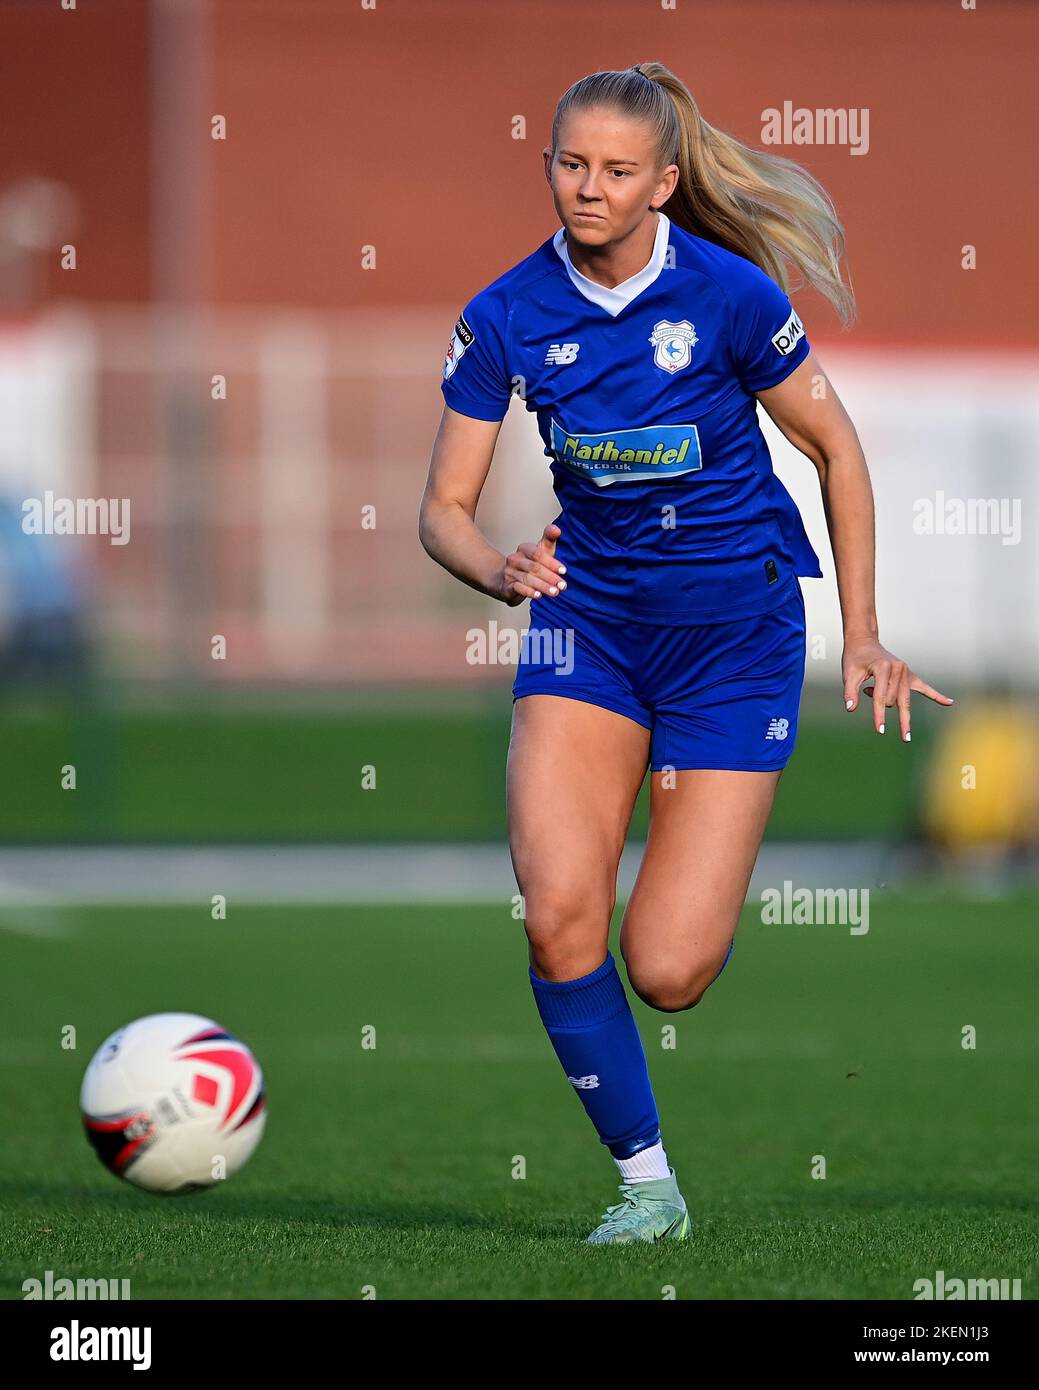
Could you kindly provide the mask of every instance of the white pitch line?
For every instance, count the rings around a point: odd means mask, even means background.
[[[213,896],[221,893],[232,904],[331,903],[409,904],[493,903],[508,907],[518,890],[506,845],[446,845],[134,847],[0,847],[0,909],[16,909],[21,930],[32,930],[31,921],[48,909],[72,905],[135,903],[192,904],[208,907]],[[751,884],[751,896],[789,880],[803,886],[878,888],[905,880],[912,870],[911,853],[871,842],[842,844],[789,843],[763,846]],[[619,896],[630,896],[644,847],[633,844],[626,848],[619,873]]]

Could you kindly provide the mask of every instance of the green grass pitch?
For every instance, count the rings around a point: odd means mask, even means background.
[[[1026,1299],[1037,1286],[1036,1033],[1025,982],[1035,980],[1037,901],[1033,895],[988,901],[874,890],[866,936],[838,926],[766,926],[748,909],[728,969],[696,1010],[664,1016],[635,1003],[660,1107],[666,1144],[691,1210],[694,1232],[684,1244],[604,1249],[581,1244],[616,1191],[617,1175],[543,1035],[528,986],[523,932],[507,906],[238,908],[214,924],[205,906],[64,911],[33,935],[31,913],[0,930],[0,1083],[5,1121],[0,1143],[0,1289],[14,1299],[28,1277],[130,1278],[133,1298],[362,1298],[548,1298],[701,1298],[910,1299],[916,1278],[1020,1277]],[[266,1072],[270,1103],[267,1133],[253,1161],[225,1187],[175,1198],[154,1198],[112,1178],[92,1154],[78,1125],[78,1085],[89,1056],[112,1028],[148,1012],[183,1009],[212,1015],[254,1047]],[[61,1028],[75,1025],[79,1049],[61,1050]],[[811,1178],[813,1155],[826,1157],[826,1180]],[[960,1046],[964,1026],[978,1030],[975,1051]],[[363,1028],[375,1028],[375,1050],[361,1048]],[[660,1045],[666,1027],[675,1028],[675,1048]]]

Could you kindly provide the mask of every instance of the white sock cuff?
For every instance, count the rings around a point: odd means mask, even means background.
[[[658,1143],[639,1151],[628,1159],[614,1159],[622,1178],[625,1182],[644,1181],[666,1178],[671,1174],[662,1142]]]

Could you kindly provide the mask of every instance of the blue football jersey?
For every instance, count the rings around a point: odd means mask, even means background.
[[[752,393],[777,385],[805,360],[810,350],[803,325],[780,287],[751,261],[677,227],[659,212],[653,255],[644,270],[614,289],[581,275],[568,259],[564,229],[467,303],[448,347],[441,390],[450,408],[483,421],[503,419],[513,393],[535,412],[561,510],[556,556],[567,566],[568,597],[592,610],[655,624],[702,624],[761,614],[787,599],[799,575],[820,577],[822,572],[795,503],[774,473]]]

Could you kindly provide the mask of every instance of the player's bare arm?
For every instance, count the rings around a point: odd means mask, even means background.
[[[420,510],[420,540],[430,556],[461,581],[512,606],[543,595],[554,596],[566,588],[565,568],[555,557],[555,543],[561,533],[557,526],[547,525],[540,540],[521,543],[506,557],[482,535],[475,521],[478,502],[488,474],[502,422],[478,420],[462,415],[445,405],[433,448],[429,472]]]
[[[910,742],[910,697],[913,690],[946,707],[954,701],[933,688],[881,644],[875,605],[875,532],[873,495],[865,457],[852,421],[813,353],[779,385],[755,394],[784,436],[812,461],[818,473],[836,571],[844,634],[842,673],[846,709],[855,710],[863,682],[873,681],[863,692],[873,697],[874,724],[879,734],[885,731],[885,708],[898,706],[902,741]]]

